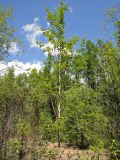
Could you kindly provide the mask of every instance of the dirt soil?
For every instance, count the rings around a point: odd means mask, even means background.
[[[61,147],[57,147],[57,144],[48,143],[46,147],[47,147],[47,152],[50,154],[47,154],[47,156],[40,160],[110,160],[110,155],[109,151],[101,151],[85,150],[80,150],[76,148],[66,146],[65,144],[62,144]]]

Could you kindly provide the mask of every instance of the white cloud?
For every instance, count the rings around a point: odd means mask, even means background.
[[[50,23],[48,22],[47,21],[47,26],[50,27]]]
[[[15,71],[15,74],[16,76],[23,73],[30,73],[32,69],[36,69],[39,70],[37,71],[42,70],[43,66],[43,63],[39,61],[37,62],[30,63],[28,62],[24,63],[20,61],[16,60],[13,61],[9,62],[7,62],[1,61],[0,64],[0,75],[4,75],[6,72],[8,68],[12,68],[13,67]]]
[[[73,10],[70,6],[69,9],[70,13],[73,13]]]
[[[30,48],[40,48],[41,50],[44,50],[44,53],[47,57],[48,53],[46,49],[47,48],[49,47],[51,50],[54,56],[55,54],[56,56],[57,52],[55,49],[54,51],[54,47],[53,44],[49,43],[51,42],[44,43],[44,47],[43,45],[41,48],[39,46],[37,43],[37,40],[40,36],[41,35],[43,34],[43,30],[42,32],[41,27],[39,24],[39,18],[34,18],[34,22],[30,24],[28,24],[24,26],[23,25],[23,29],[26,35],[26,37],[30,45]],[[47,26],[50,27],[50,23],[48,21]]]
[[[21,51],[20,50],[18,46],[17,43],[13,42],[11,42],[11,46],[8,50],[9,53],[12,54],[17,54]]]
[[[34,19],[35,24],[37,22],[39,22],[39,18],[37,17],[35,18]]]
[[[47,56],[48,54],[47,49],[49,48],[51,51],[52,55],[56,56],[57,55],[59,54],[58,50],[54,48],[54,45],[50,42],[49,41],[45,43],[44,42],[42,47],[40,47],[37,43],[38,38],[40,38],[40,35],[43,35],[42,27],[39,25],[39,18],[37,17],[36,19],[35,17],[33,23],[29,24],[27,24],[22,27],[25,33],[25,35],[30,45],[30,48],[39,48],[45,52],[43,53]],[[47,21],[47,26],[50,27],[50,23],[48,22]],[[69,53],[71,52],[67,51],[68,54],[71,54]],[[65,50],[66,52],[66,49]]]
[[[10,54],[18,54],[20,52],[20,48],[19,48],[17,43],[15,42],[11,42],[9,49],[8,50],[6,44],[3,45],[3,49],[9,53]]]
[[[39,45],[37,43],[37,38],[41,37],[39,36],[43,34],[43,32],[39,24],[39,18],[34,18],[34,22],[30,24],[25,24],[27,25],[23,26],[23,29],[26,35],[26,37],[29,43],[31,48],[39,48]]]

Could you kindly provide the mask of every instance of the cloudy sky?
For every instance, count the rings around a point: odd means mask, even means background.
[[[46,59],[47,53],[43,53],[43,52],[36,43],[37,39],[43,40],[42,31],[41,32],[41,27],[48,29],[50,26],[47,20],[46,19],[45,7],[47,7],[51,9],[57,8],[58,4],[58,0],[0,0],[0,2],[4,7],[8,7],[9,5],[13,6],[14,10],[13,16],[14,20],[11,24],[16,30],[16,36],[19,37],[22,43],[22,49],[19,49],[17,45],[15,43],[11,43],[11,48],[9,49],[10,55],[4,64],[9,65],[10,61],[14,61],[12,63],[12,65],[15,60],[15,64],[18,63],[23,66],[27,64],[27,66],[31,65],[36,66],[36,64],[39,65],[44,63],[42,62]],[[80,38],[85,37],[94,41],[98,38],[105,40],[109,38],[104,28],[105,12],[107,9],[115,5],[120,1],[118,0],[67,0],[68,2],[69,10],[67,13],[65,18],[66,22],[66,28],[65,26],[66,33],[65,35],[67,39],[74,35],[75,35],[82,37]],[[45,40],[43,41],[47,44],[45,45],[48,46],[52,47],[50,43],[45,42]],[[16,54],[20,51],[19,55]],[[2,64],[0,67],[3,66],[3,61]]]

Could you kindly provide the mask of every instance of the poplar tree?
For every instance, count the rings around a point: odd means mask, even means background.
[[[47,30],[43,29],[43,34],[48,40],[48,42],[54,47],[46,47],[44,43],[40,42],[38,42],[41,48],[44,48],[44,52],[48,52],[48,59],[49,63],[50,61],[51,54],[54,58],[53,71],[57,76],[56,78],[57,86],[57,103],[55,107],[56,108],[57,108],[56,120],[59,120],[61,117],[61,93],[64,88],[63,80],[66,75],[70,75],[67,72],[71,55],[73,51],[72,50],[74,46],[78,40],[78,37],[72,37],[70,40],[66,41],[65,36],[65,14],[68,8],[66,4],[62,1],[59,2],[59,7],[58,9],[54,11],[50,11],[49,9],[46,9],[47,15],[47,19],[50,24],[51,28]],[[59,133],[60,133],[58,130],[58,146],[60,146],[60,137]],[[50,72],[50,68],[48,68],[49,70]]]

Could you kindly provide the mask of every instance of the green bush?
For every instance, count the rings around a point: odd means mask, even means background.
[[[89,148],[91,146],[96,146],[99,148],[103,148],[104,146],[104,140],[105,132],[107,127],[108,121],[107,117],[105,116],[103,112],[102,107],[99,103],[98,98],[98,96],[96,92],[86,86],[82,86],[79,88],[75,88],[68,90],[70,91],[65,92],[65,101],[63,105],[63,114],[61,119],[61,124],[63,127],[64,137],[68,143],[70,143],[79,147],[83,149],[85,148]]]

